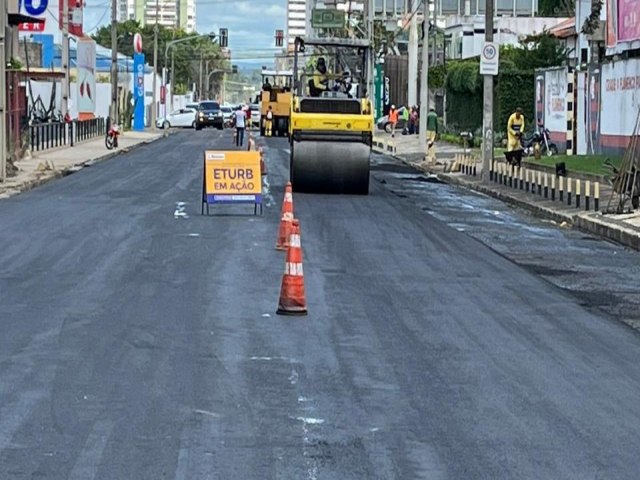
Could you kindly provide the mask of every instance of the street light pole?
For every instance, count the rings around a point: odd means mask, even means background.
[[[484,75],[483,124],[482,159],[482,177],[484,181],[489,181],[489,173],[493,156],[493,141],[494,137],[493,124],[494,97],[493,92],[493,75]],[[493,42],[494,8],[494,0],[486,0],[485,12],[485,42]]]
[[[0,0],[0,181],[5,181],[6,177],[6,169],[7,149],[8,143],[6,140],[6,71],[5,46],[6,25],[7,17],[7,1]]]
[[[158,55],[158,27],[159,5],[159,0],[156,0],[156,13],[155,17],[154,38],[154,57],[153,80],[153,92],[152,96],[153,102],[151,114],[151,128],[156,131],[157,108],[156,104],[157,100],[157,75],[158,63],[157,59]]]
[[[117,45],[117,0],[112,0],[111,11],[111,50],[112,48],[111,56],[111,102],[110,115],[112,123],[117,124],[118,110],[117,98],[118,82],[118,68],[117,54],[118,50]]]
[[[69,104],[69,85],[70,81],[69,66],[69,0],[61,0],[63,8],[62,29],[62,51],[61,53],[62,65],[64,76],[62,83],[62,97],[61,112],[64,118],[67,114],[69,109],[68,102]]]
[[[429,10],[429,0],[424,0],[424,21],[422,51],[422,73],[420,83],[420,117],[419,140],[420,148],[427,152],[427,118],[429,110],[429,94],[428,81],[429,59]]]

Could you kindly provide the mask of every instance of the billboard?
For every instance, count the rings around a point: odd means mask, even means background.
[[[82,0],[67,0],[68,4],[68,25],[69,33],[78,36],[83,36],[83,4]],[[61,32],[63,28],[63,0],[59,0],[58,11],[58,25]]]
[[[613,62],[601,65],[602,111],[602,117],[607,119],[601,126],[601,135],[626,136],[632,136],[640,106],[640,59],[630,59],[626,61]]]
[[[640,40],[640,0],[617,0],[617,42]]]
[[[567,93],[567,67],[559,69],[549,70],[545,71],[545,113],[544,118],[545,126],[552,132],[561,132],[566,135],[567,123],[567,107],[566,103]]]
[[[613,48],[622,43],[640,41],[640,0],[607,0],[607,10],[606,43],[609,48]]]
[[[90,39],[82,39],[77,42],[77,86],[78,90],[77,101],[77,107],[78,113],[95,113],[96,105],[96,79],[95,75],[96,69],[96,43]]]

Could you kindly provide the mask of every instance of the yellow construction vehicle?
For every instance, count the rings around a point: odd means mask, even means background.
[[[261,116],[260,127],[261,135],[265,136],[265,119],[270,106],[271,107],[273,116],[272,125],[272,131],[274,136],[284,136],[288,134],[291,102],[292,96],[291,92],[293,73],[292,71],[280,71],[263,69],[261,73],[263,86],[259,98]]]
[[[365,40],[332,38],[299,38],[295,39],[294,58],[294,94],[292,99],[289,129],[290,151],[290,179],[295,192],[368,194],[371,150],[374,121],[372,102],[367,98],[366,85],[367,60],[369,53],[369,42]],[[312,54],[310,65],[300,64],[301,58],[306,59]],[[317,64],[322,64],[324,72],[320,73],[315,69]]]

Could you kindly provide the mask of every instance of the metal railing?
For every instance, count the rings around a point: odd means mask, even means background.
[[[106,135],[106,121],[103,117],[89,120],[75,120],[69,123],[61,122],[55,122],[32,125],[28,126],[29,134],[29,143],[31,151],[41,151],[66,145],[73,146],[76,142],[80,142]]]

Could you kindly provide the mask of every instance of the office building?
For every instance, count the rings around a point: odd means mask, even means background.
[[[157,13],[157,23],[165,27],[172,28],[181,28],[190,33],[195,31],[196,25],[196,21],[195,0],[118,0],[118,21],[137,20],[143,25],[156,23],[156,11]]]

